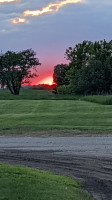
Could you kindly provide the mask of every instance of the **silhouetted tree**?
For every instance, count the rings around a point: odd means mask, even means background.
[[[89,59],[92,54],[93,43],[90,41],[84,41],[81,43],[77,44],[74,48],[70,47],[67,49],[66,50],[65,57],[66,55],[67,60],[71,61],[70,62],[70,65],[75,68],[77,69],[81,69],[81,67],[87,64]]]
[[[69,70],[69,66],[65,64],[59,64],[54,67],[53,80],[57,85],[57,86],[66,85],[69,83],[67,78],[66,75],[67,71]]]
[[[0,79],[1,85],[6,85],[6,86],[10,91],[11,93],[15,95],[19,95],[20,87],[21,89],[21,84],[26,82],[28,83],[30,78],[36,77],[37,75],[37,68],[36,70],[37,65],[40,65],[38,58],[35,57],[36,53],[31,49],[28,49],[23,51],[17,52],[8,51],[4,54],[1,54],[0,57]]]
[[[75,45],[77,46],[73,49],[74,48],[69,48],[66,52],[67,59],[71,60],[70,61],[70,69],[67,73],[67,77],[69,81],[69,83],[72,89],[71,91],[75,93],[82,94],[87,94],[108,93],[112,92],[112,41],[108,42],[104,41],[100,41],[92,43],[92,42],[85,41],[81,44]]]

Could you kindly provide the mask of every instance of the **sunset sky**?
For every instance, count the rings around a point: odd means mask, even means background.
[[[66,49],[70,46],[74,47],[78,43],[84,40],[89,40],[93,41],[106,39],[108,41],[112,39],[112,0],[57,0],[0,0],[0,49],[4,53],[8,50],[17,51],[24,50],[28,48],[32,48],[37,54],[37,56],[42,65],[38,67],[38,71],[39,77],[33,80],[33,84],[42,83],[47,83],[52,82],[53,69],[55,65],[67,62],[64,56]]]

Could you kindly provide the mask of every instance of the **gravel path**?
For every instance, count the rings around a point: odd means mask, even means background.
[[[20,137],[16,138],[8,137],[0,137],[0,162],[11,164],[18,164],[49,171],[51,171],[54,173],[63,174],[71,177],[76,179],[84,181],[84,188],[97,200],[112,200],[112,137],[51,137],[47,138],[25,137]]]

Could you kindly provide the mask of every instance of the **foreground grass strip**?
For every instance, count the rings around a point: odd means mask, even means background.
[[[67,177],[57,175],[53,175],[52,173],[40,171],[39,170],[31,169],[26,167],[14,166],[10,166],[2,164],[0,164],[0,200],[92,200],[92,198],[86,192],[81,189],[81,183],[78,182]]]

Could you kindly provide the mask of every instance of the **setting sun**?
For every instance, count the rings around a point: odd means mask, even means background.
[[[51,83],[48,83],[48,85],[53,85],[53,82],[49,82]]]

